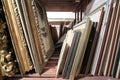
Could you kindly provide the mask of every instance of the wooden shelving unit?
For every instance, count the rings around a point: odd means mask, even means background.
[[[12,76],[5,77],[4,79],[7,80],[65,80],[67,79],[63,79],[60,75],[57,79],[56,74],[57,66],[60,54],[61,49],[56,49],[46,64],[43,70],[42,74],[36,73],[35,70],[33,70],[29,72],[28,72],[24,75],[22,75],[19,73]],[[87,6],[92,0],[60,0],[62,1],[58,0],[59,1],[53,0],[41,0],[44,4],[47,11],[64,11],[62,12],[67,11],[71,11],[75,13],[75,20],[79,22],[82,21],[83,16],[82,12],[84,12],[85,11]],[[74,79],[77,80],[120,80],[112,77],[98,76],[85,75],[81,74],[76,78]],[[60,21],[56,22],[49,22],[49,24],[58,24],[63,23],[64,25],[65,21],[61,22],[63,21],[58,22]],[[66,24],[70,23],[66,21]],[[64,6],[66,7],[62,9],[63,6]],[[60,4],[58,5],[56,7],[56,4]],[[1,12],[1,8],[0,10]],[[1,80],[1,77],[0,79]]]
[[[50,59],[44,69],[42,74],[41,75],[37,73],[36,73],[33,71],[29,72],[29,74],[23,75],[24,76],[18,75],[16,73],[16,75],[4,78],[6,79],[4,80],[67,80],[60,77],[58,78],[56,78],[56,71],[59,55],[60,51],[58,50],[56,51],[55,51]],[[78,80],[119,80],[111,77],[97,76],[90,76],[80,75],[75,79]]]

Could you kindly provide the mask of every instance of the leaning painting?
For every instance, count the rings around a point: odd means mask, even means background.
[[[3,5],[5,14],[6,14],[6,19],[9,31],[11,36],[13,47],[15,51],[15,55],[16,55],[19,66],[20,71],[23,75],[24,74],[29,71],[33,69],[35,69],[36,72],[41,73],[43,69],[43,68],[48,60],[52,54],[54,50],[54,47],[48,23],[45,9],[42,4],[40,0],[2,0]]]

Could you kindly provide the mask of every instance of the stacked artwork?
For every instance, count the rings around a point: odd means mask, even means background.
[[[56,74],[57,77],[68,78],[72,80],[82,74],[84,76],[88,75],[101,76],[111,76],[116,78],[120,78],[120,23],[120,0],[96,0],[92,7],[89,11],[86,17],[79,23],[75,25],[72,29],[67,32],[66,37],[63,43],[58,63]],[[0,80],[1,80],[1,76],[8,76],[13,75],[20,71],[22,75],[29,71],[35,69],[36,73],[41,73],[43,69],[43,68],[52,54],[54,50],[54,44],[52,40],[50,29],[47,19],[46,12],[40,0],[1,0],[3,5],[4,13],[5,13],[6,21],[0,18],[0,73]],[[0,16],[2,16],[1,12],[1,8],[0,11]],[[7,34],[8,30],[10,34],[10,35]],[[100,4],[98,6],[98,3],[102,3]],[[62,32],[66,32],[65,30]],[[56,37],[55,35],[52,37]],[[54,34],[54,32],[51,33]],[[10,40],[12,41],[7,41]]]
[[[2,0],[3,7],[9,31],[12,42],[13,48],[15,52],[16,58],[17,59],[16,62],[18,63],[21,74],[25,74],[25,73],[30,71],[31,70],[35,69],[36,72],[41,73],[43,69],[43,68],[48,60],[52,54],[54,50],[54,46],[51,35],[47,19],[46,12],[40,0]],[[11,68],[12,67],[8,65],[7,67]],[[10,57],[9,54],[8,57]],[[15,67],[14,68],[15,70]],[[15,74],[15,71],[14,72]]]
[[[3,76],[9,76],[13,75],[19,71],[18,65],[14,51],[11,40],[10,35],[8,29],[7,22],[6,24],[4,13],[1,6],[0,7],[0,80],[3,80]]]
[[[119,42],[120,34],[120,1],[118,0],[108,0],[104,1],[101,5],[97,5],[97,7],[93,7],[95,6],[95,3],[89,13],[83,20],[83,21],[76,25],[74,27],[72,31],[73,31],[74,35],[71,39],[71,44],[69,47],[69,48],[64,49],[65,47],[63,46],[67,45],[65,41],[64,41],[60,55],[57,71],[57,77],[61,76],[68,79],[74,80],[74,78],[82,74],[84,76],[89,75],[93,75],[98,76],[96,75],[103,76],[111,76],[116,78],[120,78],[120,54],[119,56],[120,50]],[[98,2],[102,0],[97,0]],[[64,60],[60,60],[63,59],[64,57]],[[96,0],[95,2],[97,3]],[[65,55],[67,56],[62,56]],[[69,37],[68,35],[67,37]],[[63,63],[64,61],[64,65]],[[65,51],[66,50],[68,51]],[[60,65],[61,64],[63,65]]]

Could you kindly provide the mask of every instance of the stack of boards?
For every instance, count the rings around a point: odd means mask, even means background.
[[[8,28],[10,35],[14,51],[14,53],[16,57],[16,61],[18,64],[17,68],[18,67],[22,75],[31,70],[36,69],[34,70],[38,73],[41,73],[43,69],[43,68],[48,60],[52,54],[54,50],[54,46],[51,35],[47,19],[46,12],[40,0],[1,0],[2,2],[3,8],[5,15],[6,20],[7,22]],[[8,63],[7,67],[4,68],[9,71],[9,68],[13,70],[17,69],[13,66],[9,66],[9,64]],[[16,73],[15,70],[14,72]],[[1,55],[1,51],[0,53]],[[9,55],[8,57],[10,57]],[[0,59],[1,60],[1,56]],[[13,60],[12,62],[14,62]],[[10,73],[9,75],[11,75]],[[6,74],[5,76],[7,76]],[[1,65],[1,62],[0,63]]]
[[[89,9],[89,14],[79,23],[75,25],[73,29],[68,31],[61,50],[57,68],[56,76],[73,80],[78,76],[81,75],[92,75],[107,76],[111,76],[116,78],[120,78],[120,35],[120,0],[95,0],[95,1],[90,11]]]

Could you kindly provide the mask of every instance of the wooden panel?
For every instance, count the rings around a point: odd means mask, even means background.
[[[91,1],[93,0],[63,0],[65,1],[61,0],[42,0],[42,1],[44,4],[47,11],[62,11],[66,12],[67,11],[72,12],[73,11],[74,12],[79,10],[81,5],[82,5],[82,10],[83,12],[86,8],[87,4]]]
[[[70,0],[64,1],[66,0],[62,1],[64,0],[42,0],[45,5],[46,10],[49,11],[73,11],[75,4],[74,3],[75,1],[74,0]]]

